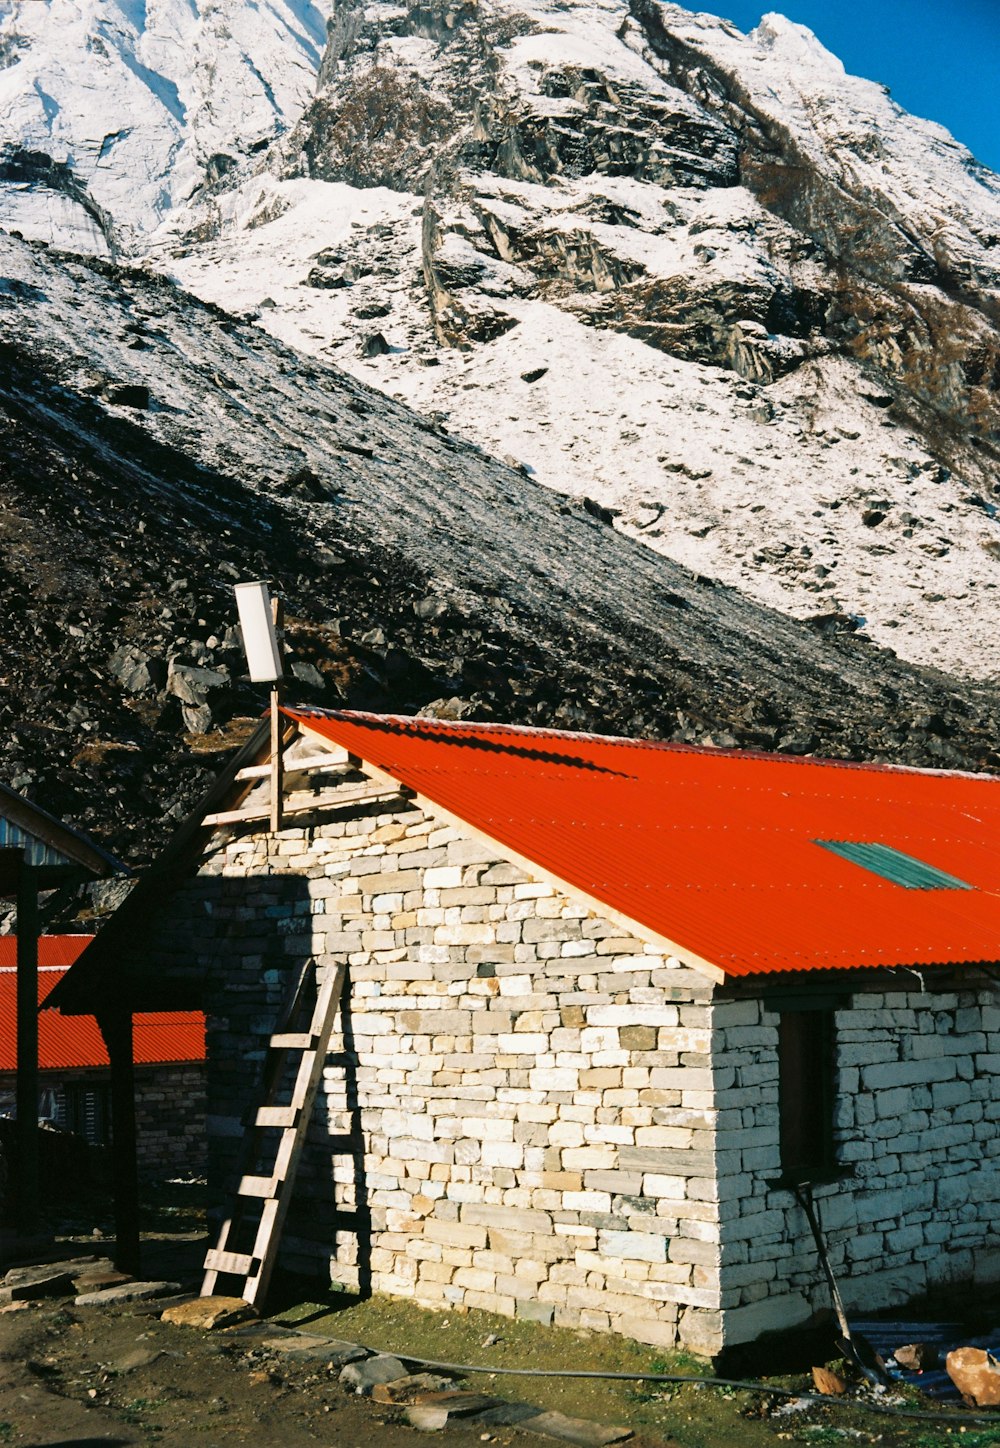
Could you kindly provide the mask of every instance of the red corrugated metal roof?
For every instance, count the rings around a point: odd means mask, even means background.
[[[159,1064],[205,1060],[205,1021],[201,1012],[172,1012],[134,1015],[134,1051],[136,1064]],[[39,1066],[43,1070],[109,1066],[109,1059],[96,1020],[91,1016],[63,1016],[56,1010],[46,1010],[39,1015]],[[16,1070],[16,939],[12,936],[0,936],[0,1073]],[[90,942],[91,936],[41,936],[39,943],[39,1004],[65,975],[69,966]]]
[[[350,751],[553,876],[732,976],[791,971],[990,962],[1000,960],[1000,778],[700,748],[519,728],[314,710],[288,710],[289,717]],[[971,890],[907,889],[815,844],[817,840],[880,842],[961,879]]]

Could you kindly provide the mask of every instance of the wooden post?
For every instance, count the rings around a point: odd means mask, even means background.
[[[282,682],[280,678],[272,685],[270,707],[271,785],[270,828],[272,834],[280,831],[283,823],[282,812],[284,777],[282,742],[283,731],[280,709],[282,698]],[[278,642],[279,653],[283,651],[280,633],[283,622],[283,607],[281,598],[273,598],[272,603],[272,615]]]
[[[108,1010],[98,1015],[98,1022],[111,1062],[112,1166],[116,1238],[114,1265],[120,1271],[134,1273],[139,1272],[139,1212],[132,1014],[124,1009]]]
[[[17,1173],[17,1227],[20,1234],[30,1236],[39,1230],[38,1051],[38,884],[36,872],[24,862],[19,872],[17,898],[17,922],[16,1039],[17,1061],[16,1093],[18,1158]]]

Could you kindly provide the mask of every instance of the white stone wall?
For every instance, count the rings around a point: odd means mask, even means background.
[[[901,1304],[952,1283],[1000,1279],[1000,1245],[995,1228],[1000,1215],[1000,1012],[991,989],[935,990],[933,973],[925,972],[926,991],[910,988],[914,973],[899,973],[906,986],[895,992],[854,994],[849,1009],[837,1010],[836,1137],[838,1161],[853,1173],[814,1190],[829,1241],[831,1261],[848,1309],[869,1311]],[[777,1015],[757,999],[715,1005],[719,1191],[722,1228],[721,1304],[726,1322],[718,1325],[727,1345],[752,1340],[761,1332],[793,1327],[829,1303],[808,1222],[790,1191],[774,1186],[779,1170]]]
[[[719,1306],[719,1221],[715,1179],[708,981],[501,858],[498,851],[402,802],[329,816],[315,827],[235,838],[209,861],[186,897],[203,942],[194,953],[209,979],[210,1128],[228,1161],[237,1143],[248,1082],[263,1056],[286,964],[310,952],[327,965],[346,957],[351,979],[349,1040],[336,1042],[325,1077],[327,1119],[313,1121],[315,1148],[307,1159],[286,1244],[295,1256],[336,1240],[335,1278],[440,1307],[476,1307],[548,1322],[619,1331],[643,1341],[713,1348],[701,1324]],[[353,1233],[370,1214],[371,1235]]]

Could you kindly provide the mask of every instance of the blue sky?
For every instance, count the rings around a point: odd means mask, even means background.
[[[908,111],[942,123],[985,164],[1000,172],[1000,0],[831,0],[774,0],[770,5],[737,0],[687,0],[688,7],[726,16],[744,30],[752,29],[767,10],[777,10],[813,30],[825,46],[839,56],[849,71],[888,85],[895,100]]]

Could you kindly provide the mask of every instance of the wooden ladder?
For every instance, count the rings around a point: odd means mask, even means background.
[[[223,1222],[216,1246],[206,1253],[201,1296],[213,1295],[220,1275],[233,1275],[245,1279],[239,1295],[252,1304],[263,1304],[278,1254],[282,1230],[293,1193],[294,1184],[343,991],[346,969],[343,963],[329,970],[318,988],[306,1029],[301,1027],[316,970],[313,961],[307,961],[300,974],[278,1030],[269,1039],[261,1092],[240,1153],[239,1179],[232,1214]],[[278,1100],[297,1055],[298,1061],[289,1102],[281,1105]],[[273,1152],[273,1166],[268,1174],[260,1174],[260,1162]],[[274,1128],[281,1130],[275,1151],[273,1140]],[[259,1203],[259,1217],[254,1225],[253,1210]],[[252,1234],[252,1247],[245,1251]]]

